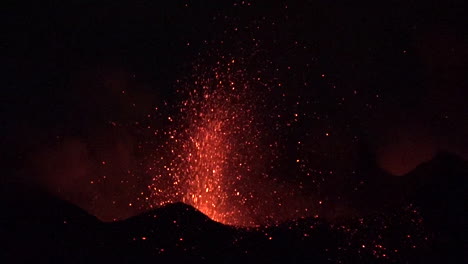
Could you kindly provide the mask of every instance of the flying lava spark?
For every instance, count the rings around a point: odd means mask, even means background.
[[[227,49],[224,43],[231,39],[230,34],[240,32],[236,26],[225,32],[225,40],[206,44],[207,52],[192,64],[192,73],[187,77],[176,81],[177,101],[157,108],[155,123],[165,124],[164,128],[154,131],[156,141],[163,143],[151,145],[150,160],[146,173],[152,176],[152,181],[149,185],[150,195],[146,198],[152,208],[175,202],[183,202],[193,206],[214,220],[226,224],[241,226],[271,225],[294,219],[317,215],[319,207],[323,208],[321,199],[313,192],[325,179],[320,167],[309,164],[312,157],[302,149],[305,144],[300,139],[311,135],[300,123],[321,123],[328,122],[316,112],[308,114],[314,102],[309,95],[294,94],[294,88],[288,90],[281,77],[282,71],[291,72],[291,66],[275,62],[267,48],[268,42],[253,37],[240,44],[234,39]],[[278,174],[290,174],[292,170],[298,178],[305,178],[313,182],[314,188],[303,189],[303,181],[292,184],[281,179]],[[308,58],[306,47],[293,40],[292,49],[302,58]],[[311,71],[312,62],[305,59],[297,71]],[[257,35],[262,27],[256,26],[246,29],[246,36]],[[293,133],[302,134],[293,144],[293,151],[289,146]],[[311,84],[306,80],[299,86],[309,89]],[[266,26],[276,28],[275,23],[265,22]],[[328,124],[327,132],[320,134],[330,137]],[[325,74],[316,74],[321,81]],[[333,171],[328,169],[326,174],[331,175]]]
[[[161,172],[150,187],[153,191],[153,196],[160,196],[160,182],[169,176],[178,197],[173,197],[193,206],[214,220],[227,224],[240,225],[252,225],[256,223],[250,216],[249,200],[256,198],[248,186],[257,180],[258,184],[262,184],[258,177],[268,177],[267,169],[272,162],[271,158],[274,148],[265,145],[262,137],[260,117],[257,113],[258,97],[251,85],[245,70],[235,58],[224,58],[217,62],[217,66],[208,71],[207,76],[199,77],[190,86],[180,90],[187,98],[181,102],[178,117],[168,117],[177,127],[168,132],[173,158],[161,168],[166,168],[166,173]],[[183,130],[178,132],[177,126]]]
[[[326,1],[189,1],[156,1],[85,3],[56,4],[38,8],[20,3],[3,17],[11,30],[7,35],[6,77],[2,94],[4,164],[2,174],[2,237],[6,242],[0,253],[15,262],[103,262],[194,262],[341,263],[457,263],[465,259],[464,235],[467,165],[465,107],[463,86],[466,82],[461,59],[468,49],[463,39],[465,15],[451,4],[421,9],[427,3],[397,4],[349,3],[331,5]]]

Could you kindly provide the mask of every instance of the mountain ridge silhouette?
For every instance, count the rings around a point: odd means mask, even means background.
[[[377,261],[370,256],[359,254],[353,251],[340,251],[344,243],[356,243],[346,238],[347,233],[336,229],[336,225],[359,226],[359,217],[351,217],[345,221],[335,224],[324,219],[313,217],[288,221],[276,226],[245,228],[227,226],[212,220],[192,206],[181,203],[170,204],[120,221],[105,223],[76,206],[40,190],[25,186],[9,184],[2,187],[2,216],[3,239],[7,242],[1,253],[8,261],[25,262],[44,260],[50,262],[127,262],[156,260],[164,262],[183,261],[201,262],[212,261],[232,263],[245,262],[270,262],[275,263],[289,261],[301,262],[332,263],[338,259],[352,261]],[[466,181],[468,169],[467,162],[452,154],[440,153],[432,160],[419,166],[404,177],[390,178],[403,200],[385,207],[376,207],[371,215],[395,215],[397,222],[403,220],[398,218],[399,206],[409,202],[420,211],[431,238],[428,245],[420,251],[401,253],[400,259],[404,261],[437,263],[445,260],[458,261],[464,258],[463,247],[465,243],[464,227],[465,219],[464,212]],[[413,227],[398,223],[388,227],[399,237],[404,237]],[[370,223],[366,229],[374,230]],[[396,237],[392,243],[400,243]]]

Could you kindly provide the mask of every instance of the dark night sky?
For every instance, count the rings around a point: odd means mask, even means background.
[[[176,80],[186,80],[195,74],[194,65],[204,58],[209,62],[215,48],[217,53],[244,56],[239,47],[249,48],[254,38],[262,44],[251,51],[259,54],[247,70],[253,72],[259,70],[284,86],[290,99],[281,100],[273,93],[267,95],[266,107],[280,104],[283,112],[296,111],[294,104],[298,97],[312,102],[298,111],[320,118],[303,121],[295,130],[283,129],[272,134],[284,140],[285,155],[280,159],[284,164],[299,152],[305,152],[310,162],[306,165],[317,171],[336,171],[337,175],[326,180],[338,191],[342,189],[348,174],[356,169],[363,148],[374,155],[380,167],[392,174],[403,175],[430,158],[439,150],[450,151],[468,160],[468,125],[466,60],[468,49],[466,14],[461,1],[390,1],[386,3],[343,1],[333,4],[326,1],[295,1],[291,3],[272,1],[200,1],[97,1],[70,1],[65,5],[61,0],[33,6],[8,1],[1,15],[4,28],[2,47],[7,51],[3,56],[1,109],[3,161],[9,166],[4,181],[23,182],[43,185],[106,219],[130,216],[141,209],[127,206],[128,202],[145,189],[148,182],[136,169],[149,152],[138,152],[138,147],[152,139],[138,124],[143,123],[162,130],[166,124],[146,119],[155,107],[169,106],[168,115],[173,114],[180,98],[176,91]],[[276,177],[290,188],[307,179],[286,173],[290,168],[285,164]],[[106,175],[108,183],[90,187],[90,171]],[[115,211],[101,211],[111,202],[126,204]],[[294,143],[302,140],[305,147],[298,151]],[[99,166],[105,160],[110,167],[103,169]],[[273,66],[263,66],[261,61],[271,61]],[[232,28],[239,28],[239,34],[233,34]]]

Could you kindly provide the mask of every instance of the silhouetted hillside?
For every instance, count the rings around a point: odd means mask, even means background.
[[[332,223],[319,218],[308,218],[292,220],[277,226],[247,229],[226,226],[211,220],[193,207],[181,203],[171,204],[119,222],[104,223],[75,206],[40,191],[17,185],[2,186],[2,238],[6,246],[2,247],[2,257],[6,257],[7,262],[38,262],[93,263],[97,262],[132,263],[139,261],[158,261],[163,263],[186,262],[212,262],[235,263],[243,262],[290,263],[403,263],[440,262],[461,263],[464,257],[465,234],[464,215],[467,163],[454,155],[440,154],[431,161],[420,166],[406,176],[396,178],[388,175],[393,194],[385,196],[379,201],[399,197],[398,201],[381,207],[371,207],[364,216],[351,216]],[[380,186],[385,187],[386,176],[382,176]]]
[[[95,242],[102,224],[98,219],[79,208],[71,204],[39,190],[25,186],[12,185],[2,186],[1,205],[2,216],[1,220],[3,245],[1,251],[4,256],[13,263],[28,263],[43,260],[50,262],[81,262],[87,260],[89,256],[98,255],[98,248]]]
[[[408,201],[412,202],[419,208],[427,226],[434,232],[435,242],[433,250],[438,252],[440,256],[449,256],[454,259],[462,259],[465,247],[468,245],[466,237],[466,214],[467,194],[466,196],[468,173],[468,162],[454,155],[447,153],[439,153],[434,159],[417,167],[414,171],[405,176],[405,188]],[[445,261],[448,259],[444,257],[439,261]]]

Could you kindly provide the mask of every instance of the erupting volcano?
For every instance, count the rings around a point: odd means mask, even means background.
[[[158,173],[150,187],[153,191],[153,199],[158,200],[158,196],[166,195],[159,186],[169,178],[177,197],[170,198],[190,204],[214,220],[225,224],[247,226],[259,224],[254,219],[256,209],[250,200],[255,199],[252,186],[268,183],[268,169],[273,162],[274,145],[266,145],[266,133],[262,133],[261,113],[259,107],[261,91],[246,72],[245,65],[233,58],[223,58],[216,63],[217,67],[196,67],[207,71],[192,74],[198,78],[185,84],[179,81],[178,85],[186,85],[178,89],[182,96],[187,98],[180,103],[178,114],[167,119],[173,124],[167,134],[166,145],[159,147],[155,152],[162,156],[153,167],[165,168]],[[171,158],[168,163],[164,163],[166,149],[170,149]],[[268,89],[263,85],[264,93]]]
[[[436,5],[423,0],[383,3],[348,1],[332,4],[327,0],[272,1],[250,0],[218,1],[214,0],[144,1],[58,1],[33,7],[13,0],[0,16],[11,31],[6,32],[3,87],[0,104],[3,161],[0,191],[2,245],[0,252],[9,262],[80,263],[206,263],[459,263],[466,259],[464,238],[468,144],[467,140],[466,81],[466,14],[453,1]]]

